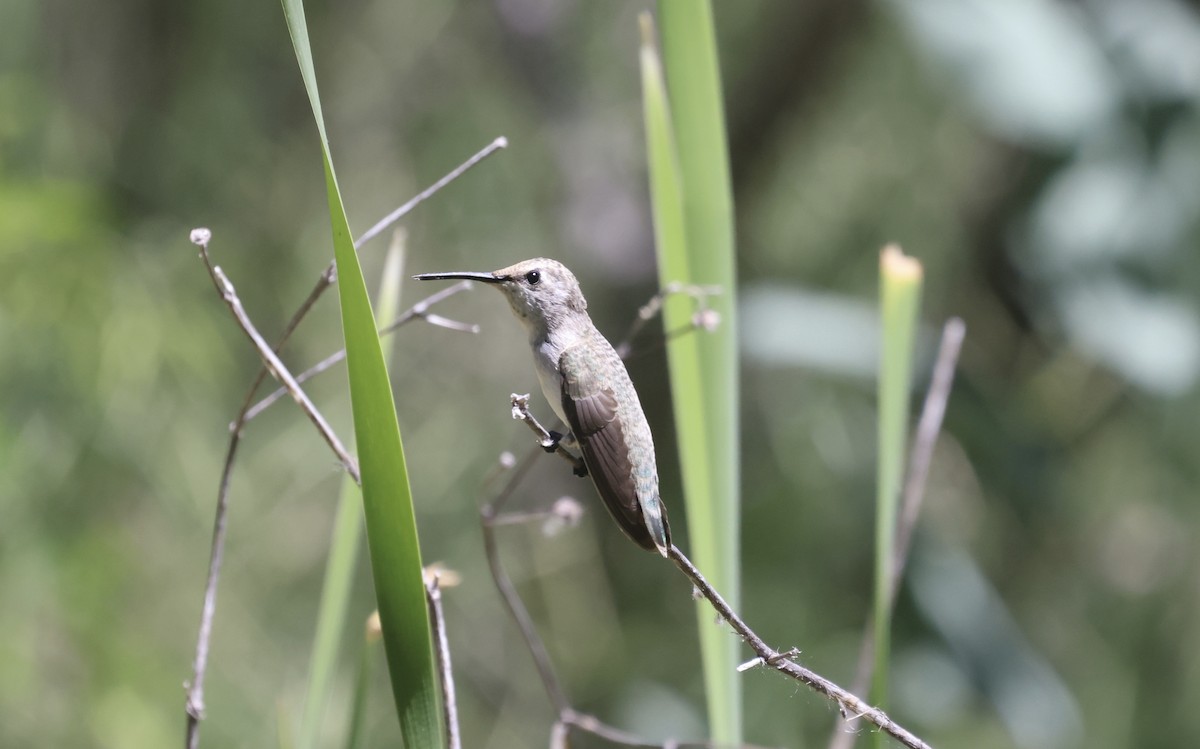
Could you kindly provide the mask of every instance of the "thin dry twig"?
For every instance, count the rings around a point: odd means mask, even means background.
[[[209,563],[194,661],[192,678],[185,683],[186,748],[197,749],[199,741],[199,724],[204,715],[204,684],[227,526],[228,497],[233,466],[254,395],[269,371],[265,364],[257,374],[243,401],[239,414],[231,426],[231,435],[219,487],[215,511]],[[507,140],[501,136],[433,185],[391,213],[355,242],[355,250],[451,182],[496,151],[507,146]],[[312,291],[290,320],[276,346],[276,350],[280,349],[326,290],[336,282],[336,263],[332,261],[319,276]],[[209,236],[206,229],[202,239],[207,243]],[[193,233],[193,241],[199,238]]]
[[[563,446],[564,437],[553,434],[543,426],[529,410],[529,394],[515,394],[511,394],[512,417],[525,423],[536,436],[538,446],[547,452],[553,452],[571,464],[576,475],[581,476],[586,475],[582,457],[576,456]]]
[[[476,165],[497,151],[506,148],[508,144],[507,137],[501,136],[423,191],[382,219],[364,233],[355,243],[356,249],[380,234],[396,221],[411,211],[421,203],[428,199]]]
[[[764,667],[772,668],[808,686],[836,703],[843,714],[859,716],[874,724],[910,749],[930,749],[929,745],[898,724],[882,711],[873,707],[842,687],[792,660],[793,651],[779,652],[765,643],[732,609],[677,546],[672,545],[669,551],[669,557],[708,601],[716,611],[752,649],[761,660]]]
[[[716,611],[753,650],[758,658],[739,668],[743,671],[758,665],[774,669],[806,685],[835,702],[843,715],[865,718],[911,749],[931,749],[926,743],[901,726],[884,713],[828,679],[793,661],[800,652],[795,648],[780,652],[769,646],[738,615],[677,546],[671,545],[669,557],[691,582],[695,590],[705,597]],[[617,743],[635,747],[658,746],[602,723],[593,717],[574,713],[527,611],[500,564],[492,527],[496,524],[497,506],[512,493],[537,453],[532,451],[511,479],[498,500],[485,504],[481,510],[488,560],[497,586],[533,655],[549,697],[559,714],[551,735],[551,746],[566,746],[570,727],[577,727]],[[512,400],[513,417],[524,421],[539,438],[538,447],[560,451],[561,445],[528,413],[528,396],[513,395]],[[650,317],[661,307],[661,298],[657,297],[642,310]],[[693,324],[681,332],[689,332],[705,325],[702,319],[694,319]],[[640,325],[635,321],[630,337],[638,332]],[[628,353],[628,340],[622,346],[623,355]],[[567,456],[574,465],[576,459],[568,452]],[[663,294],[671,292],[670,286]]]
[[[903,494],[893,563],[891,571],[889,600],[893,601],[905,566],[911,541],[926,490],[929,469],[945,415],[966,330],[965,323],[955,316],[945,323],[929,389],[918,424]]]
[[[538,455],[537,450],[530,450],[513,468],[504,486],[496,496],[481,506],[480,515],[486,559],[496,588],[530,651],[543,686],[552,705],[558,714],[569,708],[569,702],[554,669],[547,650],[537,632],[529,613],[502,564],[494,530],[501,510],[532,467]]]
[[[638,355],[652,351],[678,336],[699,329],[713,331],[720,323],[720,315],[708,305],[708,297],[721,293],[720,286],[698,286],[675,282],[666,286],[641,307],[622,340],[615,348],[621,359],[628,359],[632,354],[631,349],[633,341],[648,322],[660,313],[667,298],[675,294],[686,294],[694,300],[696,307],[690,324],[666,334],[657,346],[638,352]]]
[[[965,335],[965,323],[956,317],[945,322],[929,388],[918,424],[906,476],[892,562],[890,566],[886,594],[888,614],[893,606],[906,563],[912,537],[924,498],[929,468],[940,431],[952,387],[958,358]],[[864,629],[852,689],[856,693],[865,691],[872,677],[874,661],[874,613],[869,613]],[[854,728],[858,716],[851,716],[845,720],[837,721],[827,749],[852,749],[857,738]]]
[[[572,729],[588,732],[612,743],[633,747],[676,749],[683,747],[717,749],[723,745],[710,742],[681,742],[672,739],[662,743],[651,742],[604,723],[594,716],[577,711],[572,707],[528,611],[501,563],[495,533],[497,526],[557,520],[570,526],[577,517],[578,509],[563,509],[561,499],[551,511],[505,512],[501,511],[538,456],[538,450],[557,453],[571,464],[576,475],[587,475],[581,471],[582,461],[563,446],[563,438],[547,429],[529,412],[529,395],[512,394],[511,398],[512,416],[524,422],[537,437],[537,448],[530,450],[518,463],[509,452],[502,454],[499,471],[513,469],[509,479],[495,497],[481,506],[480,513],[486,556],[494,583],[530,652],[548,697],[559,716],[551,728],[550,749],[567,749]],[[720,290],[710,287],[699,287],[671,284],[643,306],[618,350],[620,357],[628,358],[632,341],[644,325],[660,311],[665,297],[674,293],[687,293],[697,301],[698,309],[689,325],[665,335],[659,346],[676,336],[702,329],[712,330],[720,320],[707,306],[706,297]],[[741,745],[739,749],[756,749],[751,745]]]
[[[186,685],[185,710],[187,714],[186,746],[192,749],[198,745],[198,727],[204,713],[204,681],[216,601],[216,595],[223,556],[229,491],[233,467],[246,420],[246,414],[255,393],[268,374],[267,368],[262,366],[243,399],[238,418],[231,427],[230,439],[219,485],[212,540],[196,651],[193,663],[193,675]],[[335,277],[328,269],[319,278],[313,289],[289,321],[274,349],[280,350]]]
[[[551,730],[550,747],[569,747],[570,730],[574,729],[590,733],[615,744],[652,749],[682,749],[687,746],[702,749],[719,749],[725,745],[709,742],[683,742],[675,740],[652,742],[605,723],[596,717],[573,708],[558,677],[546,648],[527,609],[501,563],[495,530],[498,526],[543,521],[551,517],[562,518],[561,511],[506,513],[501,511],[539,456],[539,449],[533,448],[518,462],[501,460],[502,468],[511,470],[508,480],[495,496],[480,507],[480,515],[486,557],[494,583],[531,654],[548,698],[557,713],[557,718]],[[751,745],[740,745],[740,749],[758,749]]]
[[[443,717],[447,740],[447,749],[462,749],[458,718],[455,687],[441,595],[438,571],[427,569],[425,583],[426,595],[431,621],[431,627],[434,639],[434,652],[439,673],[442,696]]]
[[[400,315],[389,324],[379,329],[379,336],[389,335],[410,322],[419,319],[439,326],[477,334],[481,328],[477,325],[458,322],[430,313],[430,307],[454,295],[471,289],[472,285],[469,281],[463,281],[428,296]],[[296,376],[297,383],[303,383],[309,379],[328,370],[345,359],[346,351],[342,348]],[[251,421],[287,393],[286,388],[280,387],[251,407],[245,414],[245,421]]]
[[[303,411],[355,481],[360,482],[357,461],[350,455],[341,441],[320,412],[296,382],[294,377],[261,335],[245,311],[234,287],[220,267],[213,264],[208,254],[208,244],[211,234],[207,229],[197,229],[192,232],[193,241],[200,247],[201,256],[218,292],[233,314],[240,327],[257,349],[265,365],[273,376],[280,381]]]

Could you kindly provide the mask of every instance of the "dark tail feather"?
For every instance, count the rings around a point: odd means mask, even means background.
[[[660,499],[655,498],[649,502],[643,504],[642,510],[646,526],[656,549],[664,558],[668,557],[671,544],[669,524],[667,518],[665,508]]]

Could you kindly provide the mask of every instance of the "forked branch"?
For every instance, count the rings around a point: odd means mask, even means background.
[[[230,427],[231,435],[219,485],[214,517],[212,541],[192,676],[185,684],[186,748],[197,749],[199,742],[199,726],[205,711],[204,684],[226,533],[230,481],[244,427],[250,416],[254,396],[272,368],[265,364],[257,374],[246,394],[237,416]],[[507,146],[507,139],[499,137],[451,172],[380,221],[355,242],[355,250],[380,233],[448,184],[495,152]],[[331,261],[318,278],[311,292],[290,320],[274,349],[266,346],[259,335],[256,344],[267,361],[282,347],[325,291],[336,282],[336,264]],[[427,310],[436,294],[413,307],[411,318],[399,319],[389,327],[389,331],[419,316],[436,324],[454,323],[429,314]],[[217,290],[227,302],[225,284],[232,293],[232,285],[222,281],[204,250],[203,257]],[[207,230],[193,233],[192,239],[205,250],[211,235]],[[293,378],[295,390],[302,393],[298,386],[299,378]],[[455,292],[444,290],[441,297]],[[231,306],[236,316],[238,311]]]

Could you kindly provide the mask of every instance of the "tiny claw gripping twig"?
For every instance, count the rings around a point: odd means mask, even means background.
[[[530,395],[512,393],[511,398],[511,410],[512,418],[523,421],[535,434],[538,446],[548,453],[557,453],[572,465],[573,472],[578,476],[587,476],[587,470],[582,458],[573,454],[561,444],[567,437],[556,432],[552,432],[544,427],[529,410]]]

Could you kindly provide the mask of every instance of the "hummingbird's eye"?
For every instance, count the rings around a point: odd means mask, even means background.
[[[541,278],[540,272],[536,270],[532,270],[524,276],[525,280],[531,285],[536,285],[540,282]]]

